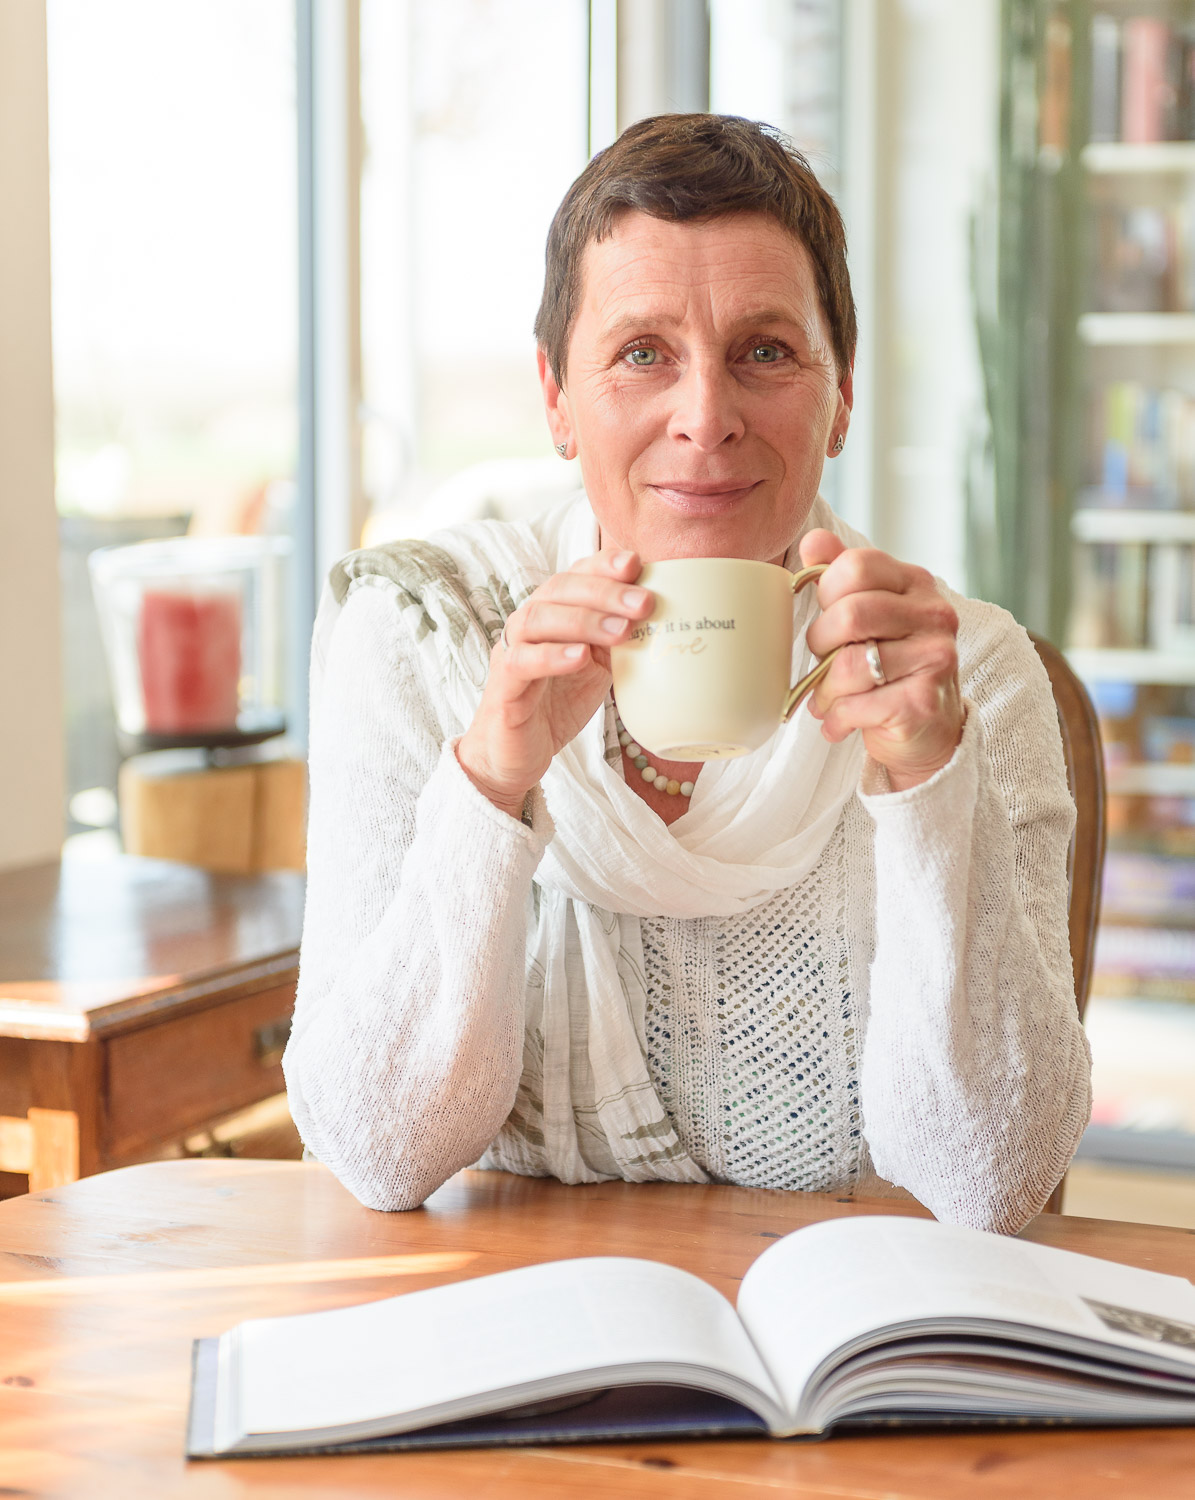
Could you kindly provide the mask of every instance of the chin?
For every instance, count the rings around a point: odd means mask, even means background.
[[[712,520],[690,518],[680,522],[672,518],[666,523],[640,529],[637,550],[645,561],[661,561],[670,559],[720,557],[769,562],[785,555],[796,532],[789,537],[776,533],[765,533],[727,518]]]

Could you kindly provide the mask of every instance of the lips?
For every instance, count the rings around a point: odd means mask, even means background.
[[[729,478],[715,481],[664,481],[647,486],[665,505],[684,514],[692,516],[716,516],[731,510],[747,499],[757,487],[760,481]]]

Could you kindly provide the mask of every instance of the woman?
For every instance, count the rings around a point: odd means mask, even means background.
[[[841,220],[806,165],[764,126],[701,114],[641,121],[584,169],[551,227],[537,339],[548,421],[558,453],[579,457],[588,495],[530,525],[486,522],[346,558],[331,575],[314,646],[309,897],[294,1031],[285,1061],[292,1108],[306,1145],[367,1205],[409,1209],[468,1162],[578,1182],[617,1177],[814,1189],[895,1182],[946,1220],[1011,1232],[1039,1210],[1067,1166],[1089,1112],[1089,1057],[1074,1005],[1066,927],[1067,849],[1073,819],[1050,689],[1027,637],[1003,611],[953,595],[924,572],[867,547],[817,496],[824,459],[842,451],[850,420],[855,329]],[[796,617],[797,666],[845,646],[809,706],[762,748],[736,761],[695,765],[630,755],[610,693],[609,651],[653,606],[635,580],[644,561],[690,555],[830,565]]]

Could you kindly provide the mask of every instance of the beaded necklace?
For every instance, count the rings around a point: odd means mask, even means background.
[[[680,795],[686,798],[693,796],[694,781],[681,782],[667,776],[649,763],[648,757],[626,729],[616,709],[616,725],[619,741],[624,753],[639,772],[644,781],[671,796]]]

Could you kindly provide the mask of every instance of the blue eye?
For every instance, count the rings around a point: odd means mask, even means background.
[[[654,364],[657,356],[657,350],[646,347],[641,347],[629,351],[628,356],[631,363],[642,367]]]
[[[782,357],[782,352],[778,346],[773,344],[761,344],[756,346],[751,350],[752,359],[758,363],[775,363]]]

